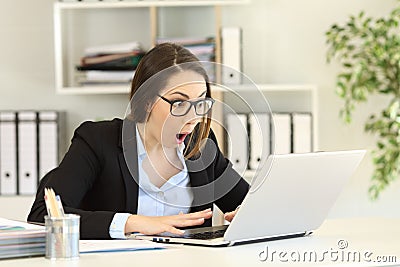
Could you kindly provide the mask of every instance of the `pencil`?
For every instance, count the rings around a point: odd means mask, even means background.
[[[63,212],[60,211],[60,208],[58,203],[57,202],[54,191],[53,189],[45,188],[45,201],[50,217],[62,217]]]

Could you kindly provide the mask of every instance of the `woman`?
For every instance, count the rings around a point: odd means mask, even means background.
[[[44,187],[51,187],[60,195],[66,213],[75,213],[81,215],[81,239],[89,239],[124,238],[126,233],[137,232],[145,234],[158,234],[164,232],[183,234],[182,228],[197,226],[211,226],[212,209],[214,202],[225,214],[225,218],[230,221],[235,214],[235,210],[241,203],[248,190],[248,185],[232,168],[232,164],[224,158],[217,145],[215,136],[210,130],[212,99],[207,75],[197,58],[186,49],[176,44],[166,43],[155,46],[143,57],[136,71],[131,87],[131,110],[125,120],[115,119],[111,121],[93,122],[85,122],[76,129],[69,149],[59,166],[50,172],[41,180],[35,200],[27,221],[42,222],[47,214],[44,199]]]

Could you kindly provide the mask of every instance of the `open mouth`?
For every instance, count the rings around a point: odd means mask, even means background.
[[[176,139],[178,144],[181,144],[185,139],[188,134],[189,133],[179,133],[181,134],[176,134]]]

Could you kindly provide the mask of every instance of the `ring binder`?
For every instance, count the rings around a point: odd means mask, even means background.
[[[221,29],[222,45],[222,62],[224,66],[222,68],[222,84],[240,84],[241,82],[242,59],[241,46],[241,37],[242,35],[241,28],[237,27],[225,27]]]
[[[17,146],[18,146],[18,193],[21,194],[35,194],[37,189],[38,182],[37,147],[37,113],[33,111],[21,111],[17,113],[17,122],[18,128],[17,132],[18,140]]]
[[[226,119],[228,131],[230,138],[228,138],[228,155],[229,155],[233,165],[233,168],[240,174],[244,173],[248,166],[248,162],[249,154],[248,152],[249,148],[249,144],[247,128],[247,114],[237,114],[232,113],[227,115]]]
[[[0,191],[1,195],[17,195],[17,154],[16,147],[17,149],[16,126],[16,112],[10,112],[2,111],[0,114],[0,170],[1,174],[0,181]]]

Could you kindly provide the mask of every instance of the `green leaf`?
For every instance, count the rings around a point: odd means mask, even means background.
[[[390,119],[395,121],[397,118],[398,113],[399,115],[399,110],[400,104],[399,106],[399,101],[395,101],[390,105],[389,110],[389,115],[390,113],[389,117]]]
[[[379,149],[383,149],[385,146],[382,142],[378,142],[377,145],[377,146]]]
[[[337,76],[335,91],[339,97],[344,100],[343,106],[339,114],[345,123],[350,123],[352,119],[352,114],[357,104],[369,100],[373,102],[376,94],[388,96],[391,100],[388,105],[377,114],[371,114],[363,127],[365,131],[377,137],[376,149],[373,153],[374,170],[371,178],[372,182],[368,192],[372,199],[377,199],[383,190],[393,181],[400,176],[400,36],[398,27],[400,23],[400,0],[397,6],[391,12],[389,16],[374,18],[366,16],[363,10],[356,16],[352,16],[342,25],[336,24],[332,25],[325,34],[328,47],[326,56],[328,64],[333,58],[340,63],[341,69]]]
[[[391,138],[388,140],[391,145],[396,146],[398,145],[398,143],[395,138]],[[388,166],[390,166],[389,164]]]
[[[369,23],[370,23],[372,19],[371,18],[367,18],[364,22],[363,24],[363,28],[367,28]]]
[[[342,73],[338,75],[338,79],[341,80],[343,79],[344,80],[347,82],[350,81],[350,80],[352,76],[352,74],[350,73]]]

